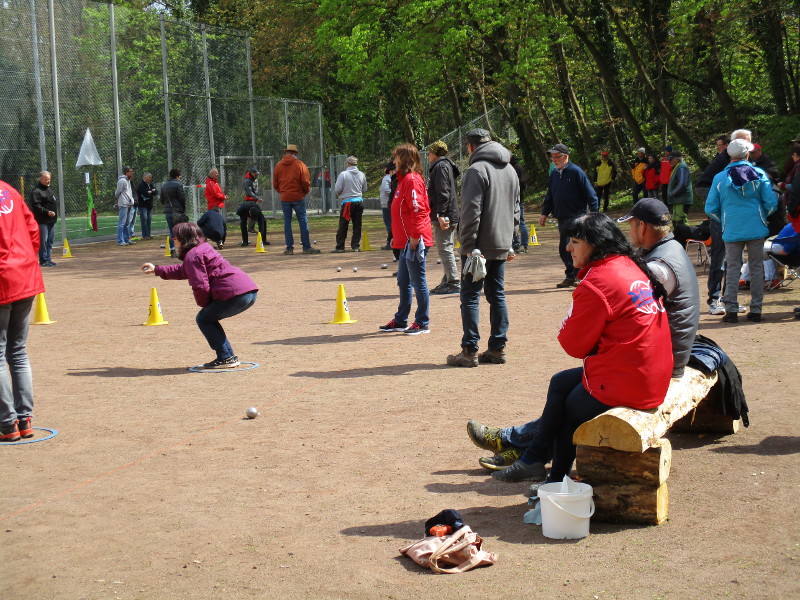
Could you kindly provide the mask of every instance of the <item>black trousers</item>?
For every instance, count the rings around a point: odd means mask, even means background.
[[[356,249],[360,248],[362,232],[362,218],[364,209],[362,201],[357,202],[347,202],[350,206],[350,219],[353,225],[353,232],[351,240],[351,248]],[[350,221],[340,216],[338,228],[336,236],[336,248],[343,251],[348,231]]]
[[[250,214],[257,223],[261,236],[262,242],[266,243],[267,237],[266,239],[267,229],[266,219],[261,211],[259,211],[256,215]],[[249,243],[247,220],[248,220],[248,215],[244,215],[240,217],[240,226],[242,238],[242,242],[245,244]]]

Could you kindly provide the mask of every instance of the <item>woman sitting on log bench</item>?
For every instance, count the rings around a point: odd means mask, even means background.
[[[498,453],[504,450],[504,439],[523,439],[528,447],[520,458],[506,469],[496,471],[491,475],[496,479],[508,482],[531,480],[561,481],[570,472],[576,453],[572,435],[581,424],[615,406],[648,409],[661,405],[669,386],[673,365],[669,325],[662,301],[664,290],[612,220],[602,213],[591,213],[577,218],[568,226],[569,243],[567,247],[579,272],[579,284],[573,292],[573,302],[558,334],[559,343],[569,355],[583,360],[584,366],[556,373],[551,379],[542,416],[535,422],[521,428],[491,428],[469,421],[468,432],[475,445]],[[552,455],[553,460],[549,476],[544,465]]]

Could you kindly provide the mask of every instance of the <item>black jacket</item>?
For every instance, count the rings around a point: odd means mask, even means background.
[[[432,222],[437,222],[439,217],[448,217],[452,226],[458,222],[459,216],[456,180],[460,174],[458,167],[448,157],[441,157],[430,167],[427,189],[430,208],[430,217]]]
[[[176,179],[170,179],[162,185],[161,192],[161,199],[164,206],[164,214],[177,213],[185,214],[186,210],[185,205],[185,197],[182,183]]]
[[[153,204],[153,197],[159,193],[153,185],[141,180],[136,189],[136,198],[135,198],[137,206],[145,208],[152,208]]]
[[[727,152],[719,152],[713,159],[703,172],[697,181],[694,187],[703,188],[710,188],[715,176],[723,170],[730,162],[730,158]]]
[[[204,235],[207,239],[219,242],[225,240],[227,230],[225,221],[221,213],[216,210],[212,209],[203,214],[198,220],[197,224],[202,230]]]
[[[36,222],[40,224],[53,224],[57,222],[58,205],[57,201],[50,187],[37,182],[30,195],[30,207],[34,215]],[[48,210],[57,214],[54,216],[48,216]]]

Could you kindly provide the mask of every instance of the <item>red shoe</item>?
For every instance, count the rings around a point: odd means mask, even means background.
[[[0,442],[15,442],[20,440],[20,436],[18,428],[18,421],[14,421],[13,425],[4,427],[0,427]]]
[[[32,418],[29,416],[19,420],[18,426],[20,437],[25,438],[31,438],[34,436],[34,432],[33,428],[31,424]]]

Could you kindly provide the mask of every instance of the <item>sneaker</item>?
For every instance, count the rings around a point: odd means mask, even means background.
[[[472,351],[465,348],[456,355],[448,355],[447,359],[447,363],[449,366],[468,367],[477,367],[478,365],[477,351]]]
[[[711,315],[719,316],[725,314],[725,309],[723,305],[719,302],[715,302],[709,305],[709,311]]]
[[[533,463],[529,465],[524,463],[519,459],[510,466],[502,470],[494,471],[491,476],[497,480],[507,482],[534,481],[543,481],[547,475],[544,463]]]
[[[211,362],[203,364],[203,369],[218,369],[233,368],[239,366],[240,362],[237,356],[232,356],[225,359],[218,358]]]
[[[423,326],[415,322],[409,327],[403,331],[404,334],[411,335],[427,334],[431,332],[428,326]]]
[[[177,250],[171,250],[170,256],[174,259],[178,259],[178,255]]]
[[[751,312],[747,314],[747,320],[751,322],[762,322],[762,313]]]
[[[241,242],[240,245],[240,247],[247,247],[251,244],[248,242]]]
[[[561,282],[557,284],[556,285],[557,288],[565,288],[572,287],[577,284],[576,283],[576,279],[567,277]]]
[[[128,246],[129,244],[124,242],[122,243],[118,243],[118,246]]]
[[[384,250],[391,250],[392,248],[390,244],[388,243],[384,245],[379,249]]]
[[[129,245],[135,245],[136,243],[135,241],[131,240],[126,243]]]
[[[14,422],[11,426],[0,427],[0,442],[14,442],[19,441],[21,437],[19,431],[18,426],[18,422],[14,420]]]
[[[504,349],[490,349],[478,355],[478,362],[486,364],[506,364],[506,357]]]
[[[318,249],[310,247],[303,249],[303,254],[320,254],[321,251]]]
[[[263,240],[262,245],[267,246],[271,245],[271,243],[267,240]]]
[[[518,247],[520,248],[515,249],[515,253],[519,254],[520,253],[528,253],[527,246],[523,245],[522,245]]]
[[[51,261],[48,261],[42,266],[49,267],[54,267],[58,264]]]
[[[248,229],[248,233],[251,234],[255,235],[258,233],[253,229]]]
[[[502,470],[508,467],[518,460],[520,451],[514,448],[510,448],[494,455],[490,457],[481,457],[478,461],[479,465],[483,468],[490,471],[497,471]]]
[[[20,437],[25,438],[31,438],[35,435],[31,424],[32,418],[29,416],[23,418],[19,420],[18,427]]]
[[[343,253],[346,251],[343,249],[336,248],[332,250],[331,253]]]
[[[359,252],[361,251],[360,248],[352,248],[352,252]]]
[[[473,443],[480,448],[497,453],[501,452],[505,450],[501,438],[501,428],[489,427],[481,424],[473,420],[469,420],[467,424],[467,430],[468,436]]]
[[[722,320],[725,323],[738,323],[738,313],[734,312],[725,312],[725,314]]]
[[[293,248],[288,248],[288,247],[283,251],[283,255],[293,255]]]
[[[224,246],[224,244],[222,243],[218,243],[217,246],[217,250],[223,250]]]
[[[442,283],[431,289],[429,293],[432,294],[443,294],[447,293],[446,289],[447,289],[448,284],[446,283]]]
[[[393,319],[385,325],[380,326],[379,329],[380,332],[404,332],[407,328],[407,326],[401,326]]]
[[[800,307],[794,309],[794,316],[796,319],[800,319]]]

